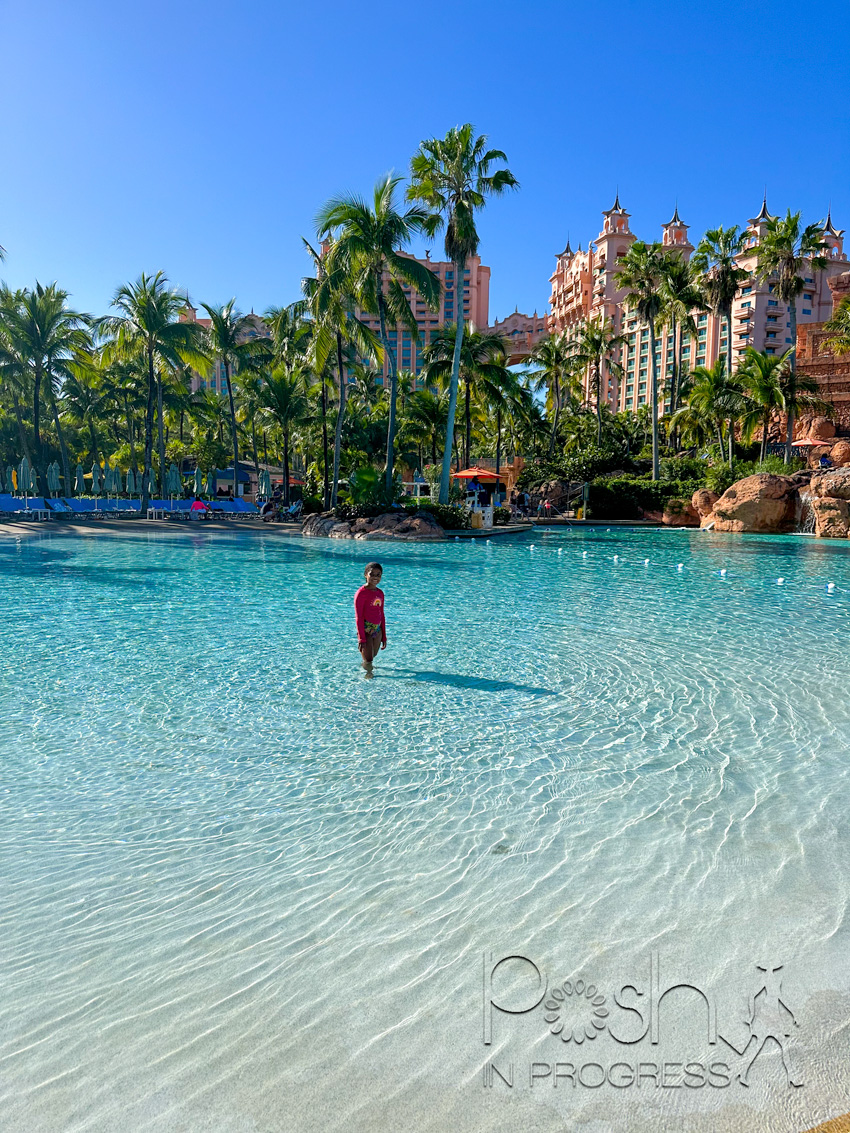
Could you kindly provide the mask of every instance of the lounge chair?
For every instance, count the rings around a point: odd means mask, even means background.
[[[96,517],[104,517],[106,513],[99,505],[101,501],[89,498],[69,497],[63,497],[62,502],[66,504],[76,516],[83,518]]]
[[[50,513],[43,498],[35,497],[20,498],[5,493],[0,495],[0,514],[20,518],[49,519]]]

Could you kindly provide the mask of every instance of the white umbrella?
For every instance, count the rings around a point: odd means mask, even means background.
[[[59,472],[58,463],[54,462],[49,465],[47,471],[47,484],[48,492],[52,494],[58,491],[59,483]]]
[[[74,490],[76,494],[82,495],[85,491],[85,482],[84,471],[81,463],[78,463],[76,470]]]
[[[113,489],[113,471],[108,460],[105,463],[103,479],[103,486],[104,492],[108,495],[112,493]]]
[[[30,490],[30,465],[25,455],[20,462],[18,473],[18,479],[19,491],[22,491],[26,497]]]
[[[166,481],[168,495],[180,495],[182,492],[182,485],[179,471],[173,461],[168,470]]]
[[[95,496],[99,495],[101,489],[100,482],[101,471],[99,465],[95,462],[92,467],[91,473],[92,477],[92,492]]]
[[[38,480],[35,468],[33,467],[30,471],[30,494],[38,494]]]
[[[137,490],[134,473],[132,468],[128,468],[126,480],[126,490],[128,494],[132,496]]]

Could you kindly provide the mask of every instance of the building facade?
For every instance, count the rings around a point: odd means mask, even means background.
[[[404,284],[403,290],[410,303],[417,325],[419,341],[413,341],[408,328],[402,325],[387,327],[388,338],[395,354],[398,369],[410,371],[418,376],[423,368],[422,352],[440,326],[456,322],[462,309],[463,318],[479,330],[488,326],[490,268],[482,264],[478,256],[472,256],[465,267],[461,299],[455,276],[455,265],[451,262],[431,261],[429,252],[423,259],[405,255],[431,270],[439,278],[442,290],[438,310],[430,311],[417,291]],[[380,327],[377,316],[357,308],[355,314],[378,336]],[[389,360],[385,357],[381,376],[377,380],[384,384],[388,382]],[[388,288],[389,278],[385,273],[384,288]],[[349,380],[353,380],[353,372],[349,370]],[[423,382],[419,378],[417,385],[420,389]]]
[[[536,310],[532,316],[521,313],[516,309],[503,320],[495,319],[493,324],[486,329],[490,332],[501,335],[508,343],[509,364],[517,364],[525,359],[538,341],[548,334],[548,321],[546,315],[539,316]]]
[[[572,251],[569,243],[556,259],[556,270],[550,278],[551,290],[549,331],[574,336],[584,321],[610,320],[616,333],[625,337],[626,343],[614,357],[623,369],[621,377],[605,368],[600,386],[602,397],[612,410],[634,410],[647,403],[651,377],[649,332],[625,306],[625,294],[615,283],[619,260],[637,238],[628,225],[630,217],[617,200],[603,215],[602,230],[586,251]],[[733,306],[731,351],[736,360],[749,345],[768,353],[782,353],[792,345],[787,307],[774,297],[776,284],[755,278],[757,244],[771,218],[764,200],[759,214],[749,220],[746,230],[746,247],[737,260],[749,276],[740,286]],[[829,280],[847,269],[847,257],[843,249],[843,232],[835,228],[828,214],[822,236],[828,247],[826,269],[805,274],[805,290],[797,302],[798,328],[826,319],[833,308]],[[725,320],[709,312],[694,312],[696,335],[681,335],[680,360],[682,371],[710,365],[729,349]],[[660,410],[669,410],[669,388],[675,352],[673,334],[665,329],[655,337]],[[676,209],[670,221],[660,227],[663,247],[677,251],[687,262],[695,249]],[[591,401],[589,374],[585,383],[585,396]]]
[[[821,322],[801,326],[798,331],[797,367],[800,372],[817,379],[820,396],[831,404],[835,411],[835,420],[839,433],[846,435],[850,432],[850,355],[837,356],[827,341],[830,336]],[[832,293],[833,307],[827,318],[837,309],[841,301],[850,295],[850,270],[830,277],[829,284]]]
[[[208,389],[217,394],[226,395],[228,391],[225,369],[222,360],[217,358],[214,363],[211,372],[203,378],[192,370],[190,388],[193,393],[203,389]],[[269,337],[271,333],[263,319],[252,311],[248,316],[251,327],[247,333],[247,338],[264,337]],[[198,318],[197,309],[187,304],[180,316],[180,321],[186,321],[195,323],[208,330],[212,321],[208,318]]]

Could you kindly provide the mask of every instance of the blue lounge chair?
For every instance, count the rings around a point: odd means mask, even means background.
[[[73,515],[73,510],[62,500],[56,497],[47,499],[47,503],[51,512],[64,515]]]
[[[23,498],[5,494],[0,494],[0,515],[13,515],[18,518],[49,518],[49,511],[43,498],[37,497],[31,497]]]

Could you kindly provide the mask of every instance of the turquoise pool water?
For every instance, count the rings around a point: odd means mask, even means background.
[[[0,1112],[8,1132],[368,1130],[801,1130],[850,1109],[847,814],[850,759],[850,546],[801,538],[740,538],[695,532],[550,529],[507,541],[391,546],[268,535],[191,533],[0,540],[0,981]],[[701,1017],[685,997],[667,999],[660,1044],[617,1045],[608,1032],[581,1047],[552,1036],[540,1011],[496,1015],[491,1046],[482,1039],[482,953],[532,957],[551,982],[583,978],[608,994],[631,979],[647,998],[651,952],[658,952],[664,986],[685,977],[716,996],[719,1031],[740,1037],[755,962],[784,963],[783,997],[799,1022],[793,1054],[803,1087],[788,1087],[775,1043],[755,1063],[748,1088],[614,1088],[529,1081],[529,1062],[598,1061],[734,1059],[722,1040],[708,1049]],[[366,560],[383,561],[389,644],[370,683],[358,671],[351,602]],[[498,997],[528,996],[528,965],[517,961]],[[514,1067],[514,1085],[483,1086],[489,1062]]]

